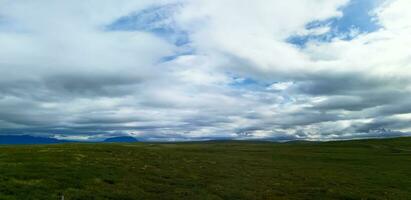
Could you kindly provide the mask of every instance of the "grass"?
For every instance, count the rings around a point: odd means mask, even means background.
[[[319,143],[288,143],[283,144],[260,142],[223,142],[160,144],[137,143],[129,144],[68,144],[29,146],[0,146],[0,200],[25,199],[60,199],[63,194],[66,200],[83,199],[91,200],[96,199],[213,199],[411,199],[411,138],[398,138],[396,139],[351,141]]]

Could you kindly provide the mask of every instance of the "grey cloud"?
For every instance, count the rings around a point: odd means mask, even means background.
[[[127,86],[131,86],[137,84],[141,82],[141,78],[118,74],[106,75],[101,76],[76,74],[74,75],[58,75],[46,78],[44,83],[46,87],[54,92],[59,93],[65,93],[69,96],[107,96],[111,97],[125,95],[129,94],[131,89],[127,90]]]
[[[131,135],[151,141],[156,140],[258,139],[283,140],[308,139],[312,140],[399,136],[406,135],[411,127],[409,121],[396,115],[411,113],[411,95],[409,73],[402,71],[410,66],[409,59],[403,59],[403,54],[409,56],[408,50],[384,31],[357,36],[350,41],[330,41],[326,43],[317,43],[305,48],[297,48],[283,41],[292,33],[308,31],[303,28],[310,21],[338,16],[338,7],[343,5],[345,1],[289,1],[285,3],[258,1],[249,6],[244,6],[236,1],[227,1],[228,7],[217,1],[168,1],[91,1],[86,4],[80,0],[60,3],[46,1],[26,3],[11,0],[5,7],[0,6],[0,62],[0,134],[26,134],[64,137],[87,137],[95,140],[110,136]],[[167,32],[183,32],[191,39],[182,47],[166,36]],[[269,86],[274,83],[291,83],[287,87],[270,90]],[[255,79],[253,84],[239,83],[236,79]],[[295,14],[276,12],[279,7],[284,8]],[[408,41],[408,32],[403,32],[397,36],[407,35],[401,40]],[[390,48],[382,56],[379,52],[386,48]],[[305,8],[317,8],[318,13]]]

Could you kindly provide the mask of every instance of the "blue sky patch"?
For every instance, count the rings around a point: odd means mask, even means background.
[[[263,90],[270,85],[272,84],[267,82],[261,81],[251,78],[245,77],[241,77],[233,76],[233,82],[231,82],[229,86],[233,88],[243,89],[262,90]]]
[[[185,50],[172,55],[161,58],[160,61],[162,63],[171,61],[176,59],[177,58],[181,56],[194,55],[195,53],[196,52],[192,49],[190,48]]]
[[[300,47],[304,47],[307,42],[311,41],[315,41],[330,42],[332,39],[337,38],[344,40],[351,40],[359,34],[369,33],[372,32],[377,31],[380,27],[374,19],[370,12],[383,2],[383,0],[351,0],[347,5],[341,8],[343,16],[338,18],[336,17],[321,21],[314,21],[307,24],[306,27],[307,30],[311,30],[323,27],[330,27],[330,31],[322,34],[317,35],[313,34],[304,35],[300,35],[292,36],[286,40],[290,43],[296,45]]]
[[[189,38],[187,33],[179,29],[175,26],[173,21],[172,16],[176,9],[178,9],[177,5],[167,5],[169,6],[152,7],[130,15],[122,17],[115,21],[111,24],[106,27],[109,31],[144,31],[152,33],[171,42],[177,46],[182,46],[189,43]]]

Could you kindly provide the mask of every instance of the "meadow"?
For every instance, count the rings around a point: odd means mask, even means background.
[[[69,144],[0,146],[0,200],[60,199],[63,195],[65,200],[82,199],[86,200],[103,199],[222,199],[411,199],[411,138],[397,138],[395,139],[347,141],[318,143],[310,142],[298,142],[284,143],[233,141],[178,143],[132,143],[86,144],[75,143]]]

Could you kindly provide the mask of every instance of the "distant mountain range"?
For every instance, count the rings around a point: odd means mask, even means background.
[[[55,139],[55,138],[38,137],[26,135],[0,135],[0,145],[8,145],[29,144],[54,144],[72,142],[83,142],[81,141],[72,141]],[[105,142],[109,143],[113,142],[117,143],[126,142],[138,142],[137,138],[127,136],[124,136],[120,137],[116,137],[108,138],[100,142]]]
[[[124,136],[120,137],[114,137],[105,139],[104,142],[138,142],[138,140],[136,138],[128,136]]]
[[[53,144],[67,142],[65,141],[52,138],[38,137],[37,137],[25,135],[13,136],[15,135],[3,135],[5,136],[0,136],[0,144]]]

